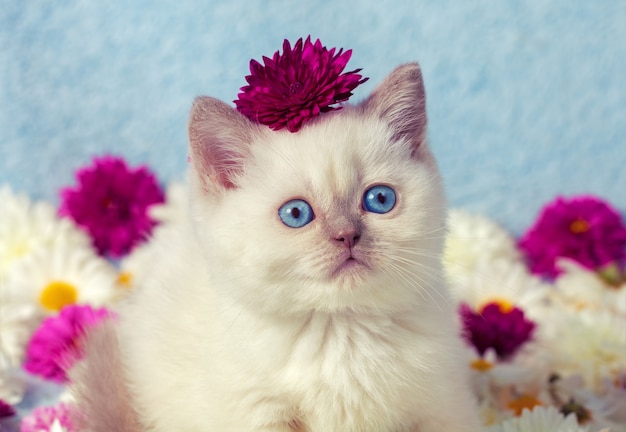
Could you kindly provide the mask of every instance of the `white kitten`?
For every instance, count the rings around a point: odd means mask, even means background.
[[[162,236],[152,275],[121,312],[117,331],[125,391],[114,386],[115,397],[102,388],[115,381],[115,372],[97,384],[83,377],[84,392],[90,393],[86,413],[100,410],[100,417],[116,417],[115,408],[132,405],[131,421],[103,427],[94,419],[89,430],[212,431],[345,431],[402,432],[479,431],[476,411],[466,380],[466,368],[454,312],[440,268],[445,208],[441,180],[426,141],[426,115],[424,90],[419,65],[410,63],[395,70],[364,103],[322,115],[294,134],[256,125],[222,102],[205,96],[195,101],[189,125],[191,164],[191,223],[179,231]],[[93,342],[87,362],[95,374],[104,366],[94,361],[106,349],[113,356],[118,348],[109,342]],[[107,412],[101,400],[108,398],[123,400]]]

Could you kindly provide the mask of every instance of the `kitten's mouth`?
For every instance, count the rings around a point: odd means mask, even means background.
[[[334,269],[332,273],[332,277],[336,277],[344,275],[349,275],[356,276],[369,268],[363,261],[356,257],[355,257],[353,251],[347,254],[348,256],[340,260],[340,264]]]

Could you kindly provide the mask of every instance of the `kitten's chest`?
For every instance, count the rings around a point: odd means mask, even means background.
[[[400,368],[405,364],[415,337],[407,326],[400,325],[399,321],[388,317],[358,317],[346,315],[313,314],[304,322],[288,343],[289,353],[286,363],[286,374],[298,375],[298,371],[308,370],[310,378],[322,380],[328,375],[334,377],[345,375],[357,380],[393,373],[392,371],[384,372],[380,366],[385,365]]]
[[[396,314],[392,317],[316,314],[297,320],[266,320],[240,310],[232,316],[238,317],[219,332],[223,336],[228,332],[229,338],[222,337],[218,345],[227,350],[213,352],[210,361],[213,380],[223,386],[224,392],[233,395],[226,406],[234,406],[243,413],[254,412],[254,418],[262,418],[269,413],[283,413],[287,417],[286,422],[295,419],[305,425],[307,432],[330,431],[404,431],[415,414],[417,401],[424,399],[420,391],[428,387],[422,380],[428,372],[429,355],[435,345],[420,330],[419,323],[412,318],[420,314],[407,312],[404,317]]]
[[[361,430],[358,425],[379,423],[377,430],[386,430],[405,414],[406,400],[413,400],[419,373],[418,369],[419,357],[415,336],[411,331],[389,318],[357,318],[349,316],[327,316],[321,315],[312,317],[299,331],[291,347],[291,352],[280,376],[287,392],[294,395],[303,416],[313,422],[321,422],[313,430],[336,430],[338,424],[347,431],[346,425],[352,424],[356,430]]]
[[[236,324],[228,324],[228,331],[220,330],[221,335],[229,334],[229,338],[222,338],[228,352],[214,353],[226,368],[244,369],[258,377],[268,377],[273,382],[280,381],[286,388],[293,384],[299,388],[328,387],[335,385],[360,385],[367,389],[384,382],[396,381],[411,373],[410,369],[418,362],[426,338],[420,334],[418,324],[410,317],[405,319],[401,316],[386,317],[315,313],[299,320],[271,321],[259,320],[238,312]],[[339,384],[338,377],[345,381]]]

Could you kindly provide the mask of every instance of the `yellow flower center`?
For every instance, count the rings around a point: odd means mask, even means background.
[[[511,312],[514,308],[514,304],[509,301],[505,299],[497,298],[498,299],[493,299],[486,302],[479,308],[479,312],[482,313],[487,305],[493,304],[497,305],[501,313],[506,314]]]
[[[536,407],[543,404],[535,397],[530,395],[521,395],[507,404],[507,408],[513,412],[515,416],[521,416],[525,408],[531,411]]]
[[[129,288],[132,286],[133,274],[127,271],[123,271],[118,274],[117,281],[116,281],[118,285],[124,288]]]
[[[579,218],[578,218],[572,222],[569,227],[570,231],[574,234],[579,234],[587,232],[590,228],[590,226],[588,222],[583,219]]]
[[[470,367],[480,372],[485,372],[489,370],[493,367],[492,363],[482,358],[478,358],[470,363]]]
[[[51,281],[42,291],[40,297],[40,304],[46,309],[52,311],[60,311],[65,306],[77,303],[78,290],[72,285],[64,281]]]

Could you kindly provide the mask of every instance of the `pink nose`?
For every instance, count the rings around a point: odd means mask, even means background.
[[[360,238],[360,233],[356,230],[348,230],[337,233],[334,239],[339,242],[343,243],[346,248],[350,248],[354,247]]]

